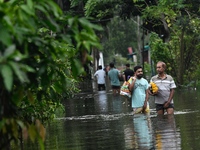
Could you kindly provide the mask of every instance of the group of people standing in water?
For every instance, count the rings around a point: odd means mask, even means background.
[[[173,103],[174,90],[176,87],[173,77],[165,73],[166,68],[166,64],[164,62],[160,61],[156,63],[156,67],[157,75],[151,77],[150,82],[153,82],[158,87],[158,91],[153,93],[150,89],[150,85],[147,80],[143,77],[143,68],[140,66],[135,66],[132,71],[132,69],[130,69],[130,64],[126,64],[126,70],[123,71],[123,80],[127,82],[128,82],[128,88],[131,94],[131,103],[133,110],[134,113],[142,113],[149,112],[149,105],[148,101],[149,99],[149,95],[153,96],[154,97],[156,110],[158,115],[166,113],[165,112],[166,110],[167,114],[173,114],[174,112],[174,101]],[[110,68],[107,74],[110,81],[113,93],[115,95],[120,93],[121,84],[119,79],[120,75],[119,70],[115,68],[114,63],[110,63],[109,66]],[[95,72],[94,76],[97,77],[98,89],[101,90],[101,89],[105,90],[105,82],[106,72],[102,69],[101,65],[99,68],[100,69]]]

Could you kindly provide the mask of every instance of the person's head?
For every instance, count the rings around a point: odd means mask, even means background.
[[[166,68],[166,64],[164,62],[160,61],[158,63],[157,61],[156,69],[158,74],[163,74],[164,73]]]
[[[135,66],[134,69],[134,73],[137,78],[140,79],[143,77],[143,68],[140,66]]]
[[[99,64],[98,69],[101,70],[102,68],[101,64],[100,66]]]
[[[114,63],[112,62],[109,64],[110,68],[114,68]]]
[[[126,65],[126,68],[129,68],[130,66],[130,64],[128,62]]]

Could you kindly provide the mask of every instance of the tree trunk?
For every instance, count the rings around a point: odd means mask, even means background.
[[[93,48],[92,51],[93,63],[93,67],[94,73],[96,71],[99,65],[99,51],[97,49]]]
[[[161,20],[163,24],[165,32],[164,37],[163,41],[164,39],[164,42],[169,42],[170,38],[170,33],[168,25],[165,19],[165,17],[163,13],[161,16]]]
[[[184,55],[184,50],[185,48],[184,43],[184,39],[185,27],[183,27],[180,38],[180,60],[179,64],[180,68],[179,66],[178,81],[181,86],[183,83],[183,77],[185,68]]]
[[[142,62],[142,58],[141,53],[142,55],[141,50],[142,50],[141,47],[141,27],[140,29],[141,25],[141,21],[140,16],[137,16],[137,25],[138,23],[137,30],[137,39],[138,49],[136,51],[138,59],[136,59],[140,61],[136,63],[140,64]]]

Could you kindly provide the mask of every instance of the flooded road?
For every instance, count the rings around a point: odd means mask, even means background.
[[[47,133],[45,146],[47,150],[98,150],[96,149],[105,150],[150,150],[196,150],[200,149],[200,114],[199,110],[200,106],[200,92],[191,90],[180,90],[176,89],[174,100],[175,104],[175,115],[166,115],[159,117],[156,115],[153,97],[150,98],[150,104],[151,112],[147,115],[141,114],[133,115],[132,113],[130,100],[126,97],[122,96],[113,96],[111,90],[97,92],[84,98],[80,96],[79,98],[68,100],[65,102],[66,114],[62,117],[57,118],[47,126]],[[29,149],[38,149],[31,144]]]

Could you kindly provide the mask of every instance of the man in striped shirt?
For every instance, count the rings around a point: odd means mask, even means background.
[[[158,74],[152,77],[150,81],[150,82],[154,82],[158,87],[158,92],[154,94],[150,93],[149,94],[153,95],[155,98],[156,110],[158,115],[163,114],[165,114],[164,113],[166,109],[167,114],[173,114],[174,112],[174,105],[173,100],[174,92],[174,88],[176,88],[176,85],[172,77],[172,76],[169,75],[165,73],[166,65],[164,62],[160,61],[159,61],[156,66],[156,69]]]

